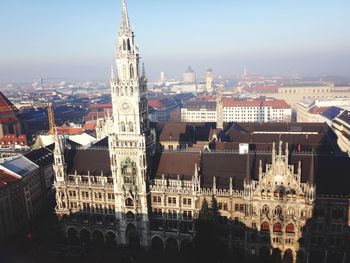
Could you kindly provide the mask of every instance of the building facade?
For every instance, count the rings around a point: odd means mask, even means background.
[[[223,108],[222,113],[224,122],[291,122],[292,110],[283,100],[262,100],[240,101],[223,98]],[[218,113],[216,109],[221,107],[217,107],[218,103],[219,102],[211,101],[188,101],[181,109],[181,120],[185,122],[217,122],[218,117]]]

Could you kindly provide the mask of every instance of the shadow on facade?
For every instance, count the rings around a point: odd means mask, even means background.
[[[144,222],[142,216],[136,216],[129,212],[115,216],[104,211],[80,211],[60,219],[69,245],[82,245],[86,247],[103,248],[114,250],[125,250],[132,254],[136,254],[142,251],[146,251],[157,260],[169,259],[172,263],[180,259],[186,262],[212,262],[213,257],[207,255],[213,254],[215,260],[219,262],[234,262],[271,263],[280,262],[291,263],[295,262],[294,253],[289,248],[284,251],[273,248],[271,240],[271,232],[275,234],[283,231],[276,225],[272,227],[263,223],[260,231],[254,228],[250,228],[235,220],[229,220],[225,217],[220,217],[218,231],[218,241],[208,241],[207,246],[198,248],[194,236],[196,222],[191,218],[186,218],[186,215],[179,215],[175,216],[171,214],[153,214],[149,216],[150,222]],[[296,262],[308,262],[302,252],[298,253],[299,260]],[[144,232],[143,226],[149,226],[149,231]],[[148,247],[144,246],[145,238]],[[122,220],[116,220],[119,216]]]
[[[333,263],[337,262],[342,263],[350,263],[350,235],[349,220],[349,198],[337,198],[324,196],[317,199],[313,212],[313,216],[308,220],[306,224],[302,229],[302,236],[299,240],[299,244],[300,248],[298,252],[299,260],[296,262],[305,263]]]

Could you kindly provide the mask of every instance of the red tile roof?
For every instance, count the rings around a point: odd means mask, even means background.
[[[164,104],[162,103],[160,99],[149,99],[148,101],[148,105],[153,108],[156,109],[165,108]]]
[[[13,134],[5,134],[0,140],[0,144],[5,145],[16,145],[14,144],[23,145],[28,145],[28,143],[26,135],[21,135],[17,136]]]
[[[13,112],[17,112],[18,110],[8,99],[0,90],[0,113],[6,113]]]
[[[83,128],[69,127],[58,127],[57,129],[57,133],[60,135],[78,135],[83,133],[84,131],[84,129]]]
[[[92,109],[99,109],[112,108],[112,104],[110,103],[108,104],[91,104],[90,107]]]
[[[88,121],[88,123],[87,121],[83,127],[84,130],[95,130],[96,128],[96,121]]]

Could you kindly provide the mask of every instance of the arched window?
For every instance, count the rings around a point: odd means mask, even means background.
[[[121,125],[121,132],[126,132],[126,127],[124,122],[122,122]]]
[[[129,52],[131,50],[130,39],[127,40],[127,46]]]
[[[128,213],[127,211],[126,218],[129,219],[134,219],[135,218],[134,214],[130,211]]]
[[[292,224],[288,224],[286,227],[286,233],[294,233],[294,225]]]
[[[132,122],[129,122],[129,132],[134,132],[134,127]]]
[[[133,206],[134,206],[134,202],[131,198],[127,198],[125,202],[125,205],[130,207]]]
[[[279,223],[275,223],[277,224],[274,224],[273,228],[273,232],[281,232],[282,230],[282,225]]]
[[[282,213],[282,208],[279,206],[277,206],[274,211],[274,213],[276,216],[280,216]]]
[[[270,230],[269,223],[267,222],[263,222],[261,225],[261,231],[269,232]]]
[[[131,79],[134,78],[134,69],[132,64],[130,64],[130,77]]]
[[[264,215],[268,215],[269,213],[269,207],[266,205],[264,205],[262,209],[262,214]]]
[[[133,95],[133,87],[130,87],[130,95]]]
[[[123,40],[123,49],[125,52],[126,48],[126,42],[127,41]]]

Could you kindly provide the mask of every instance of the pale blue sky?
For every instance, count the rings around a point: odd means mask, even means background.
[[[217,1],[201,0],[127,0],[130,18],[142,56],[151,79],[157,78],[160,71],[164,70],[168,76],[178,77],[190,63],[200,76],[207,67],[212,67],[217,74],[230,75],[237,74],[245,65],[252,73],[283,74],[294,72],[317,75],[334,74],[350,75],[350,0],[221,0]],[[114,48],[120,20],[120,0],[0,0],[0,80],[30,80],[34,78],[60,77],[70,79],[107,79],[114,54]]]

